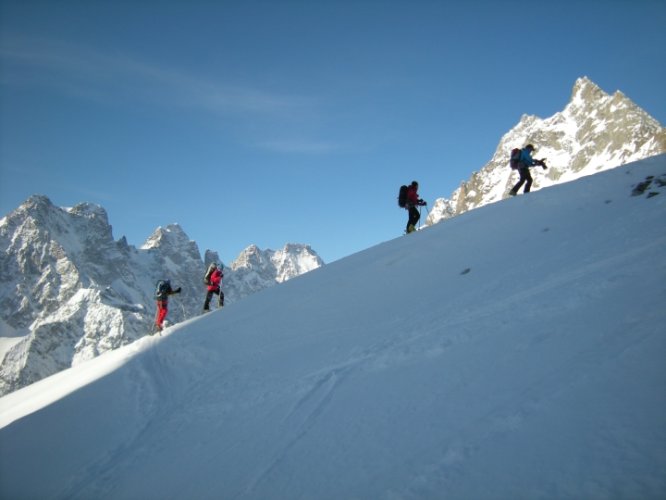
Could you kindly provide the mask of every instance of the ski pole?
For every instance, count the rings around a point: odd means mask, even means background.
[[[183,320],[181,321],[184,321],[188,319],[188,317],[185,308],[184,304],[181,302],[179,303],[181,308]]]
[[[159,307],[156,303],[156,309],[154,317],[152,324],[153,328],[156,326],[159,313]]]

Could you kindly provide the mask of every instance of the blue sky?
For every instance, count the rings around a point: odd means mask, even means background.
[[[565,107],[576,79],[586,75],[608,93],[620,90],[662,123],[666,123],[666,0],[460,1],[137,1],[0,1],[0,213],[4,216],[32,194],[45,194],[61,207],[88,200],[106,208],[116,239],[126,236],[130,244],[140,246],[156,227],[178,222],[201,249],[214,248],[228,264],[249,244],[276,249],[288,242],[308,243],[327,263],[402,234],[407,216],[396,204],[398,185],[416,179],[427,202],[447,196],[490,159],[500,139],[526,113],[546,118]]]

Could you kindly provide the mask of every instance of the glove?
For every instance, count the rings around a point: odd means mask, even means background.
[[[181,293],[181,287],[179,287],[175,289],[174,292],[176,294]]]

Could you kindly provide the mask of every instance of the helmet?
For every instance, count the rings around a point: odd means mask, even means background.
[[[535,149],[535,148],[532,144],[529,144],[524,148],[532,151],[536,150]]]
[[[418,186],[418,182],[414,180],[413,182],[412,180],[411,186],[417,187]]]

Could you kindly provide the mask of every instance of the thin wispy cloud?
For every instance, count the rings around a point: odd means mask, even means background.
[[[123,54],[55,40],[30,37],[5,37],[0,43],[0,57],[3,63],[2,85],[39,87],[84,101],[101,103],[112,106],[122,103],[136,103],[203,112],[220,118],[225,127],[231,127],[242,142],[265,151],[286,154],[323,154],[342,150],[339,145],[312,135],[313,131],[320,129],[331,114],[323,111],[326,102],[317,97],[269,91],[253,86],[224,82],[175,68],[156,64]],[[285,135],[286,129],[293,138],[286,140],[273,138]]]
[[[294,113],[303,112],[313,105],[313,99],[270,92],[255,88],[225,83],[126,56],[53,40],[19,37],[5,38],[0,43],[0,54],[5,68],[2,79],[3,85],[39,85],[78,96],[83,99],[140,99],[154,101],[158,100],[165,105],[194,107],[217,113],[241,113],[264,114]]]

